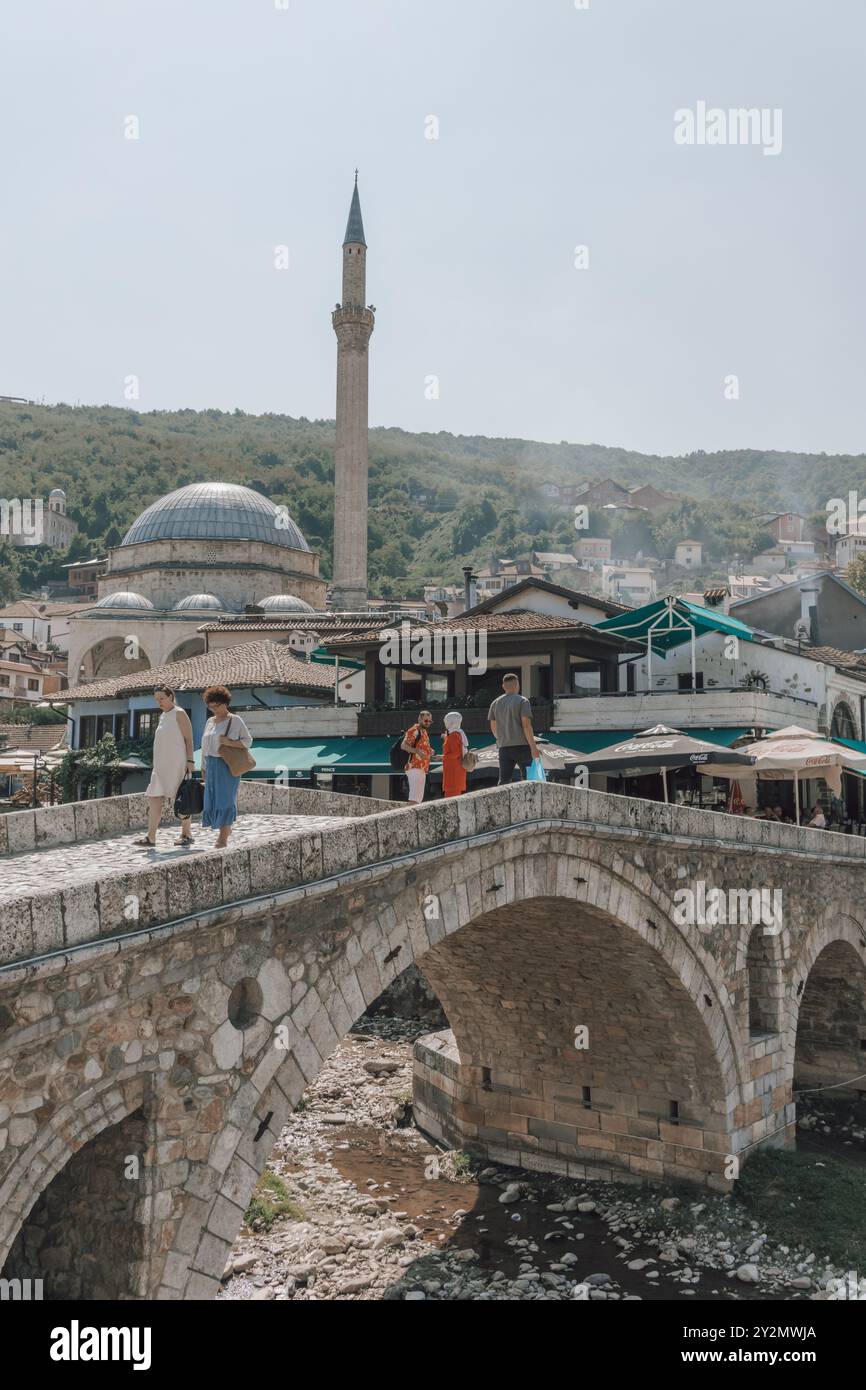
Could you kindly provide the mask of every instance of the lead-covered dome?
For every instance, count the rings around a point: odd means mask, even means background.
[[[222,610],[224,606],[221,600],[213,594],[207,593],[198,593],[186,597],[174,604],[174,611],[195,610]]]
[[[94,606],[98,608],[125,609],[143,609],[152,610],[154,605],[148,598],[134,591],[118,591],[108,594],[99,599]]]
[[[122,546],[171,539],[218,541],[253,540],[305,551],[309,548],[301,532],[284,508],[278,507],[266,497],[244,486],[221,482],[194,483],[176,490],[152,503],[136,520],[123,538]]]
[[[316,610],[308,603],[298,597],[288,594],[278,594],[263,598],[257,606],[269,613],[279,612],[294,613],[312,613]]]

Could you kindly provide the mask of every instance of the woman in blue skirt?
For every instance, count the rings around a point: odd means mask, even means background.
[[[202,819],[202,826],[219,829],[215,848],[223,848],[227,846],[232,826],[237,817],[237,797],[240,777],[234,776],[218,750],[223,747],[250,749],[252,737],[240,716],[230,713],[231,692],[225,686],[212,686],[205,690],[203,698],[210,713],[202,738],[201,751],[201,765],[205,791]]]

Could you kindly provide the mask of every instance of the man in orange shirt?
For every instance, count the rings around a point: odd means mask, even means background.
[[[410,755],[406,768],[408,783],[408,804],[419,804],[423,801],[426,778],[430,763],[432,751],[428,732],[433,723],[433,716],[429,711],[421,710],[417,724],[408,730],[400,747]]]

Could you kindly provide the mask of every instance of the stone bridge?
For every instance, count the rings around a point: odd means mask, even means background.
[[[550,785],[521,784],[412,808],[246,782],[237,833],[228,851],[176,852],[153,855],[130,845],[145,813],[143,797],[122,797],[0,817],[0,1260],[5,1277],[41,1277],[48,1298],[211,1298],[256,1181],[291,1110],[353,1023],[410,962],[416,961],[442,1001],[451,1029],[417,1044],[416,1117],[430,1133],[502,1162],[573,1175],[633,1181],[680,1177],[723,1191],[759,1144],[793,1144],[796,1088],[833,1086],[841,1096],[864,1089],[866,1037],[866,843],[861,839]],[[684,889],[700,909],[715,889],[728,895],[719,924],[683,921]],[[783,894],[764,924],[750,921],[741,893],[759,888]]]

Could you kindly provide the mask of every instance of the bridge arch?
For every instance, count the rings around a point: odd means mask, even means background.
[[[791,1026],[794,1044],[792,1062],[795,1089],[803,1091],[825,1090],[839,1099],[866,1094],[866,930],[853,916],[829,912],[805,940],[792,977]]]
[[[0,1193],[3,1218],[0,1233],[0,1269],[4,1278],[42,1278],[45,1301],[86,1300],[146,1297],[149,1280],[149,1241],[147,1203],[154,1169],[147,1159],[151,1138],[147,1077],[130,1066],[125,1074],[114,1074],[90,1090],[86,1110],[73,1100],[58,1108],[5,1176]]]
[[[583,1176],[594,1164],[632,1181],[674,1173],[724,1188],[722,1161],[734,1142],[725,1129],[746,1069],[738,1023],[719,968],[704,947],[673,923],[664,895],[648,874],[617,861],[616,871],[566,848],[547,832],[523,828],[525,833],[476,850],[461,848],[426,867],[414,859],[366,895],[350,885],[340,900],[307,901],[302,932],[295,914],[275,912],[268,923],[268,949],[252,955],[242,939],[205,994],[215,1024],[212,1052],[219,1067],[244,1073],[191,1193],[185,1190],[175,1212],[178,1233],[166,1261],[166,1297],[212,1297],[247,1203],[286,1117],[359,1016],[411,962],[428,975],[454,1027],[464,1086],[481,1090],[486,1085],[528,1091],[514,1078],[504,1013],[519,1019],[519,1043],[541,1031],[533,1059],[536,1103],[551,1115],[523,1116],[519,1132],[535,1152],[536,1165],[566,1171],[566,1149]],[[643,1078],[647,1084],[655,1061],[666,1071],[653,1097],[655,1112],[642,1115],[636,1092],[625,1087],[623,1063],[628,1041],[612,1014],[586,1019],[602,962],[611,973],[609,987],[636,1027],[655,988],[665,1000],[645,1040]],[[579,969],[581,953],[595,952],[582,989],[554,992],[554,978],[532,975],[532,921],[549,943],[558,930],[567,938],[569,969]],[[546,1022],[533,1024],[531,1007],[494,1009],[490,1000],[519,992],[519,980],[497,975],[498,993],[490,987],[497,942],[508,941]],[[576,1078],[575,1026],[589,1021],[589,1038],[618,1069],[617,1092],[603,1084],[602,1057],[592,1061],[592,1077]],[[239,1030],[228,1016],[228,999],[241,978],[253,976],[262,992],[259,1022]],[[466,1100],[465,1133],[492,1151],[508,1130],[479,1121]],[[571,1091],[548,1099],[543,1087],[558,1086],[566,1069]],[[202,1234],[192,1250],[182,1235],[193,1223]],[[575,1141],[590,1114],[594,1142]],[[631,972],[616,971],[617,952],[627,952]],[[595,1107],[586,1108],[584,1086],[595,1089]],[[486,992],[477,971],[490,971]],[[513,1147],[510,1162],[522,1161]]]

